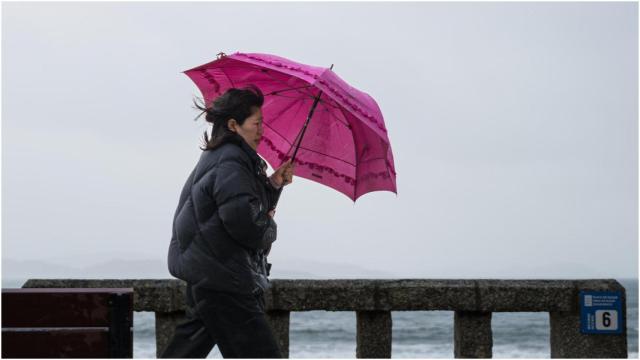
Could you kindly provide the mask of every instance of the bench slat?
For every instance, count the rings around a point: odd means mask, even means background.
[[[3,329],[2,334],[2,358],[58,358],[62,357],[83,358],[103,358],[108,356],[109,352],[109,332],[108,328],[76,328],[74,329],[48,329],[44,331],[27,332],[22,329],[17,330],[13,329]]]
[[[90,327],[103,326],[108,327],[110,323],[110,306],[109,302],[113,294],[131,293],[130,289],[2,289],[2,327]],[[126,320],[129,326],[133,326],[132,312],[126,315]],[[132,306],[133,296],[130,296]]]

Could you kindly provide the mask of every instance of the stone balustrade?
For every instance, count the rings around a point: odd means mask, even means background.
[[[624,287],[615,280],[428,280],[418,279],[396,280],[284,280],[271,280],[272,288],[265,295],[267,314],[284,355],[289,356],[289,330],[290,312],[316,310],[339,311],[355,311],[357,321],[356,354],[357,358],[390,358],[392,341],[392,311],[454,310],[454,346],[453,353],[456,358],[491,358],[493,342],[491,323],[492,312],[548,312],[550,323],[550,346],[552,358],[627,358],[626,299]],[[30,279],[22,287],[73,287],[134,288],[134,311],[155,311],[157,355],[161,353],[171,337],[177,323],[184,317],[186,284],[179,280],[89,280],[67,279]],[[581,334],[580,329],[579,295],[580,290],[609,291],[622,291],[623,321],[623,334]]]

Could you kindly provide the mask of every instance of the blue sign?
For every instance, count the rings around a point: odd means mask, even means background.
[[[581,331],[582,333],[599,334],[621,334],[624,327],[622,315],[621,291],[580,291]]]

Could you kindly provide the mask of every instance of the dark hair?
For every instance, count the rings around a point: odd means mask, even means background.
[[[200,98],[194,99],[194,106],[202,112],[193,120],[196,120],[205,113],[205,120],[213,125],[210,139],[205,130],[203,138],[204,146],[201,150],[210,150],[214,149],[228,141],[236,141],[241,140],[240,136],[229,129],[227,124],[230,119],[235,119],[241,127],[245,120],[252,115],[255,110],[254,107],[260,108],[263,105],[264,97],[260,89],[253,84],[241,89],[235,88],[228,89],[225,93],[218,97],[207,107]]]

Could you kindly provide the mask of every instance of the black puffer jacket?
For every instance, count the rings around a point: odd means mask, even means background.
[[[268,266],[266,255],[276,238],[276,222],[267,214],[277,200],[277,190],[271,186],[264,169],[265,163],[241,137],[237,136],[215,149],[203,151],[198,163],[184,185],[174,218],[173,231],[168,254],[168,265],[171,275],[193,284],[215,290],[249,294],[268,288]]]

